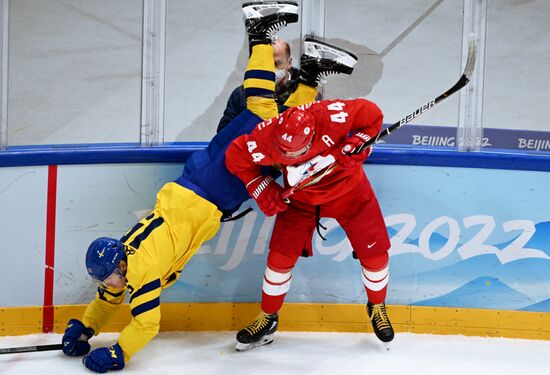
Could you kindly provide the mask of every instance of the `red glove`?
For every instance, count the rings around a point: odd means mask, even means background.
[[[371,146],[367,148],[356,154],[353,153],[356,149],[363,145],[366,141],[370,140],[370,137],[366,134],[358,132],[347,138],[344,142],[340,153],[337,153],[336,158],[342,168],[346,169],[350,169],[355,168],[363,163],[370,154],[372,150]]]
[[[283,200],[282,196],[283,188],[278,184],[274,180],[271,176],[258,176],[247,184],[246,187],[251,197],[255,199],[262,212],[267,216],[272,216],[287,209],[287,205]]]

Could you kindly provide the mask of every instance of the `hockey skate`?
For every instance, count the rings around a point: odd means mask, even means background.
[[[373,304],[369,302],[367,305],[367,313],[372,325],[375,335],[383,342],[386,349],[389,350],[389,342],[393,341],[394,336],[394,332],[389,319],[386,310],[385,303]]]
[[[280,29],[288,24],[298,22],[298,3],[291,1],[258,1],[256,2],[248,2],[243,4],[242,8],[244,15],[246,30],[249,36],[250,44],[271,42],[274,36]]]
[[[349,75],[353,72],[354,67],[357,61],[357,57],[352,53],[318,40],[311,37],[306,37],[304,41],[304,52],[301,57],[300,62],[300,81],[310,86],[314,87],[324,82],[324,78],[332,74],[337,74],[341,73]]]
[[[278,327],[278,314],[266,314],[263,312],[260,313],[251,325],[239,331],[236,336],[237,340],[236,349],[238,351],[245,351],[260,346],[272,343],[274,334]]]

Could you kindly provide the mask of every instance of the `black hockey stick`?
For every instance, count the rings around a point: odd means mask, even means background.
[[[431,101],[422,106],[387,128],[383,130],[374,138],[366,142],[352,153],[358,153],[375,143],[380,139],[390,134],[402,126],[410,122],[417,117],[433,107],[445,99],[457,92],[468,84],[471,76],[475,67],[475,64],[477,52],[477,46],[474,33],[469,35],[467,60],[465,68],[462,75],[456,83],[448,90]]]
[[[4,348],[0,348],[0,354],[10,354],[30,352],[47,351],[57,350],[61,350],[64,346],[61,344],[53,344],[49,345],[44,345],[30,346],[20,347]]]
[[[457,82],[449,89],[431,101],[427,103],[380,132],[376,137],[371,139],[352,152],[355,154],[360,152],[409,122],[430,109],[442,101],[460,90],[467,85],[474,70],[477,52],[477,47],[475,34],[469,34],[467,61],[463,73]],[[309,173],[304,174],[300,181],[290,188],[283,192],[283,198],[286,199],[296,192],[318,180],[321,177],[329,173],[335,166],[335,162],[319,170],[313,170]]]

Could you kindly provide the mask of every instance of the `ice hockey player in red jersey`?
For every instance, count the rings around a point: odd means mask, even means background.
[[[371,152],[369,147],[358,153],[354,153],[364,142],[376,136],[381,129],[383,114],[376,104],[366,99],[324,100],[290,109],[276,117],[261,123],[249,134],[241,136],[233,141],[226,153],[226,164],[229,170],[242,180],[262,211],[268,216],[277,215],[270,243],[269,253],[263,282],[261,312],[252,324],[238,332],[236,349],[240,351],[271,343],[278,324],[278,312],[290,287],[292,269],[300,256],[312,256],[312,237],[321,217],[334,218],[341,225],[353,247],[353,256],[360,260],[362,268],[362,280],[368,297],[367,312],[377,337],[386,344],[393,339],[394,333],[386,312],[385,301],[389,272],[388,266],[390,242],[378,202],[361,165]],[[279,166],[283,173],[285,189],[271,178],[262,175],[260,169],[266,165]],[[305,186],[299,184],[303,177],[320,170]],[[302,187],[284,200],[283,195],[295,185]]]

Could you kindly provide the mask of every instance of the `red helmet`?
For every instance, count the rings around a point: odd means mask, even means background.
[[[292,108],[284,112],[279,119],[276,130],[276,143],[279,150],[286,158],[294,158],[304,154],[309,149],[315,130],[315,120],[312,114],[297,108]]]

